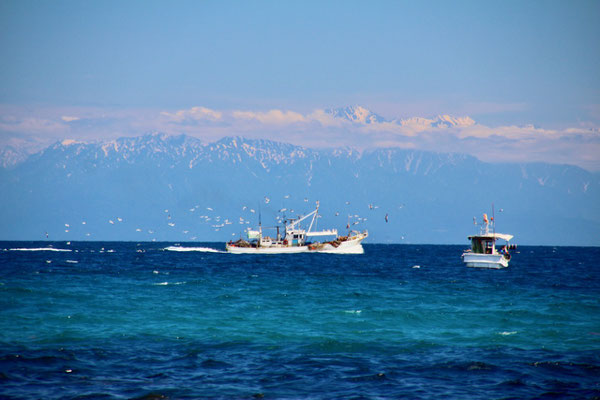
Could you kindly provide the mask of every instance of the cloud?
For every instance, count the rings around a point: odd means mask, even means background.
[[[0,117],[0,132],[14,132],[32,134],[61,133],[67,132],[69,128],[63,123],[57,120],[54,120],[42,117],[32,116],[24,116],[7,115]]]
[[[204,107],[197,106],[189,109],[179,110],[173,113],[171,113],[164,111],[160,113],[162,115],[175,122],[181,123],[187,120],[202,121],[220,121],[223,115],[221,112],[217,111]]]
[[[76,121],[80,119],[79,117],[71,116],[62,116],[61,119],[66,122],[71,122]]]
[[[268,125],[285,125],[305,122],[308,120],[302,114],[291,111],[283,111],[276,109],[265,112],[241,111],[235,111],[231,114],[235,119],[250,120],[255,120]]]

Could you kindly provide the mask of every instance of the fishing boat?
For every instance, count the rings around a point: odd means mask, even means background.
[[[513,235],[499,233],[495,232],[495,222],[493,217],[490,223],[487,214],[483,214],[483,223],[480,227],[480,231],[478,235],[469,236],[468,238],[471,242],[471,248],[467,250],[462,254],[462,258],[467,267],[499,269],[508,267],[511,256],[508,251],[517,247],[508,243],[513,237]],[[496,240],[502,240],[506,242],[499,252],[496,247]],[[490,233],[490,224],[493,230]]]
[[[242,254],[271,254],[304,253],[310,252],[315,253],[363,254],[364,250],[361,243],[368,235],[367,231],[360,232],[351,230],[347,236],[338,236],[337,228],[318,231],[312,230],[318,216],[319,204],[317,203],[316,209],[307,215],[285,221],[285,232],[282,236],[279,227],[275,227],[277,233],[272,237],[264,234],[260,221],[258,230],[247,230],[247,240],[243,239],[226,243],[226,250],[231,253]],[[314,238],[332,236],[331,240],[322,242],[310,240]],[[308,229],[302,229],[301,223],[311,218]]]

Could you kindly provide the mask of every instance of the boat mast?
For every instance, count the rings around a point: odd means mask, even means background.
[[[317,218],[319,206],[319,201],[317,201],[316,204],[316,211],[315,209],[314,214],[310,225],[307,231],[309,234],[311,231],[311,229],[314,223],[316,218]]]
[[[494,207],[494,203],[492,203],[492,225],[493,231],[494,241],[495,243],[495,218]]]

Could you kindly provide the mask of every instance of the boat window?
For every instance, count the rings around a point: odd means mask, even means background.
[[[483,245],[481,240],[479,239],[473,239],[472,242],[472,249],[473,253],[483,253]]]

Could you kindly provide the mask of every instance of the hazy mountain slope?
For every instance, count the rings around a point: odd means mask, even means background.
[[[351,149],[315,150],[271,141],[228,138],[206,145],[191,137],[155,135],[90,144],[70,142],[57,143],[13,168],[0,170],[1,212],[0,239],[42,239],[47,231],[51,239],[140,240],[226,240],[258,222],[259,210],[265,226],[273,224],[280,208],[286,208],[288,216],[311,211],[316,200],[320,200],[322,217],[318,225],[344,229],[349,222],[356,229],[370,229],[370,242],[466,243],[466,235],[474,232],[472,217],[491,212],[491,203],[495,203],[498,230],[513,233],[518,243],[600,245],[600,176],[572,166],[541,164],[486,164],[470,156],[392,149],[382,149],[361,154]]]

